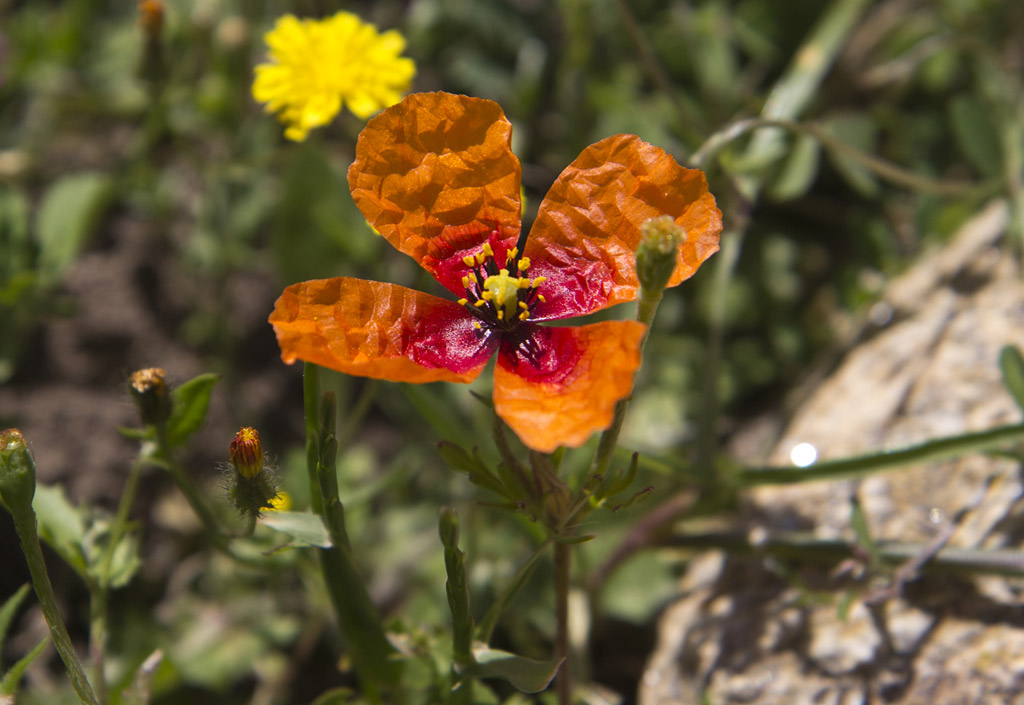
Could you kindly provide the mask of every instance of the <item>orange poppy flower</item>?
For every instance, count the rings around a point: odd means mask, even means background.
[[[669,286],[678,285],[718,248],[722,218],[701,171],[682,168],[670,155],[632,135],[615,135],[590,146],[560,175],[541,204],[532,230],[520,251],[520,163],[510,149],[511,126],[496,102],[445,93],[412,94],[370,121],[360,135],[348,177],[352,198],[373,227],[400,251],[412,257],[457,299],[452,301],[392,284],[343,277],[297,283],[284,290],[271,316],[285,363],[300,359],[350,374],[407,382],[472,382],[497,351],[493,393],[495,410],[529,448],[548,453],[560,446],[577,446],[612,422],[615,403],[630,394],[645,327],[636,321],[609,321],[574,327],[545,326],[542,322],[584,315],[638,297],[635,254],[644,221],[668,214],[687,232]]]

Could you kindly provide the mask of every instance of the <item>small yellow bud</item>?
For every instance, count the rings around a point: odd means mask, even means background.
[[[229,452],[230,462],[242,476],[251,479],[262,473],[264,458],[262,447],[258,431],[251,427],[242,427],[231,442]]]

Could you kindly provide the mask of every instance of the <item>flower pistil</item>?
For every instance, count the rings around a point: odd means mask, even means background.
[[[546,277],[529,278],[522,276],[530,267],[529,257],[519,257],[518,248],[514,247],[505,253],[505,266],[500,266],[490,242],[485,242],[478,254],[465,256],[462,262],[471,270],[461,278],[466,295],[458,301],[480,320],[474,323],[474,329],[483,332],[484,328],[509,333],[516,329],[521,323],[530,319],[531,310],[535,303],[547,301],[538,288],[546,281]]]

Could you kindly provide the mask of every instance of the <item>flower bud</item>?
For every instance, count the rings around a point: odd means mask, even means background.
[[[139,23],[148,39],[153,39],[159,38],[163,26],[165,11],[164,3],[159,0],[141,0],[138,5],[138,13]]]
[[[141,27],[144,41],[138,69],[140,77],[156,85],[160,85],[165,81],[167,71],[162,37],[165,12],[164,3],[159,0],[140,0],[138,7],[139,26]]]
[[[35,464],[24,437],[19,430],[11,428],[0,432],[0,499],[15,518],[31,515],[32,511],[32,504],[35,488]]]
[[[263,469],[264,456],[258,431],[251,427],[244,427],[238,431],[230,445],[229,455],[231,464],[242,476],[251,479],[259,475]]]
[[[686,237],[685,230],[674,222],[671,216],[665,215],[650,219],[641,226],[641,240],[636,252],[637,274],[642,289],[651,294],[659,294],[666,286],[677,266],[678,250]]]
[[[129,392],[140,413],[140,417],[144,425],[160,426],[170,417],[171,405],[165,381],[165,371],[160,368],[146,368],[132,373],[129,380]]]
[[[231,469],[226,485],[231,501],[239,512],[246,516],[259,516],[264,509],[275,509],[274,503],[278,498],[278,482],[274,474],[265,467],[263,451],[258,431],[250,427],[242,427],[235,436],[230,445],[229,456]]]

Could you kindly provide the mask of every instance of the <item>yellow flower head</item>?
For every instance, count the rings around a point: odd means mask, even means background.
[[[345,104],[358,118],[367,119],[381,110],[398,102],[409,86],[416,69],[412,60],[400,56],[405,47],[405,39],[395,30],[379,33],[374,25],[362,22],[358,16],[346,11],[321,20],[299,19],[289,14],[279,18],[274,28],[265,35],[272,62],[257,66],[252,92],[257,101],[265,103],[267,112],[277,112],[282,122],[286,123],[285,137],[297,141],[304,141],[310,129],[324,125],[333,119]]]

